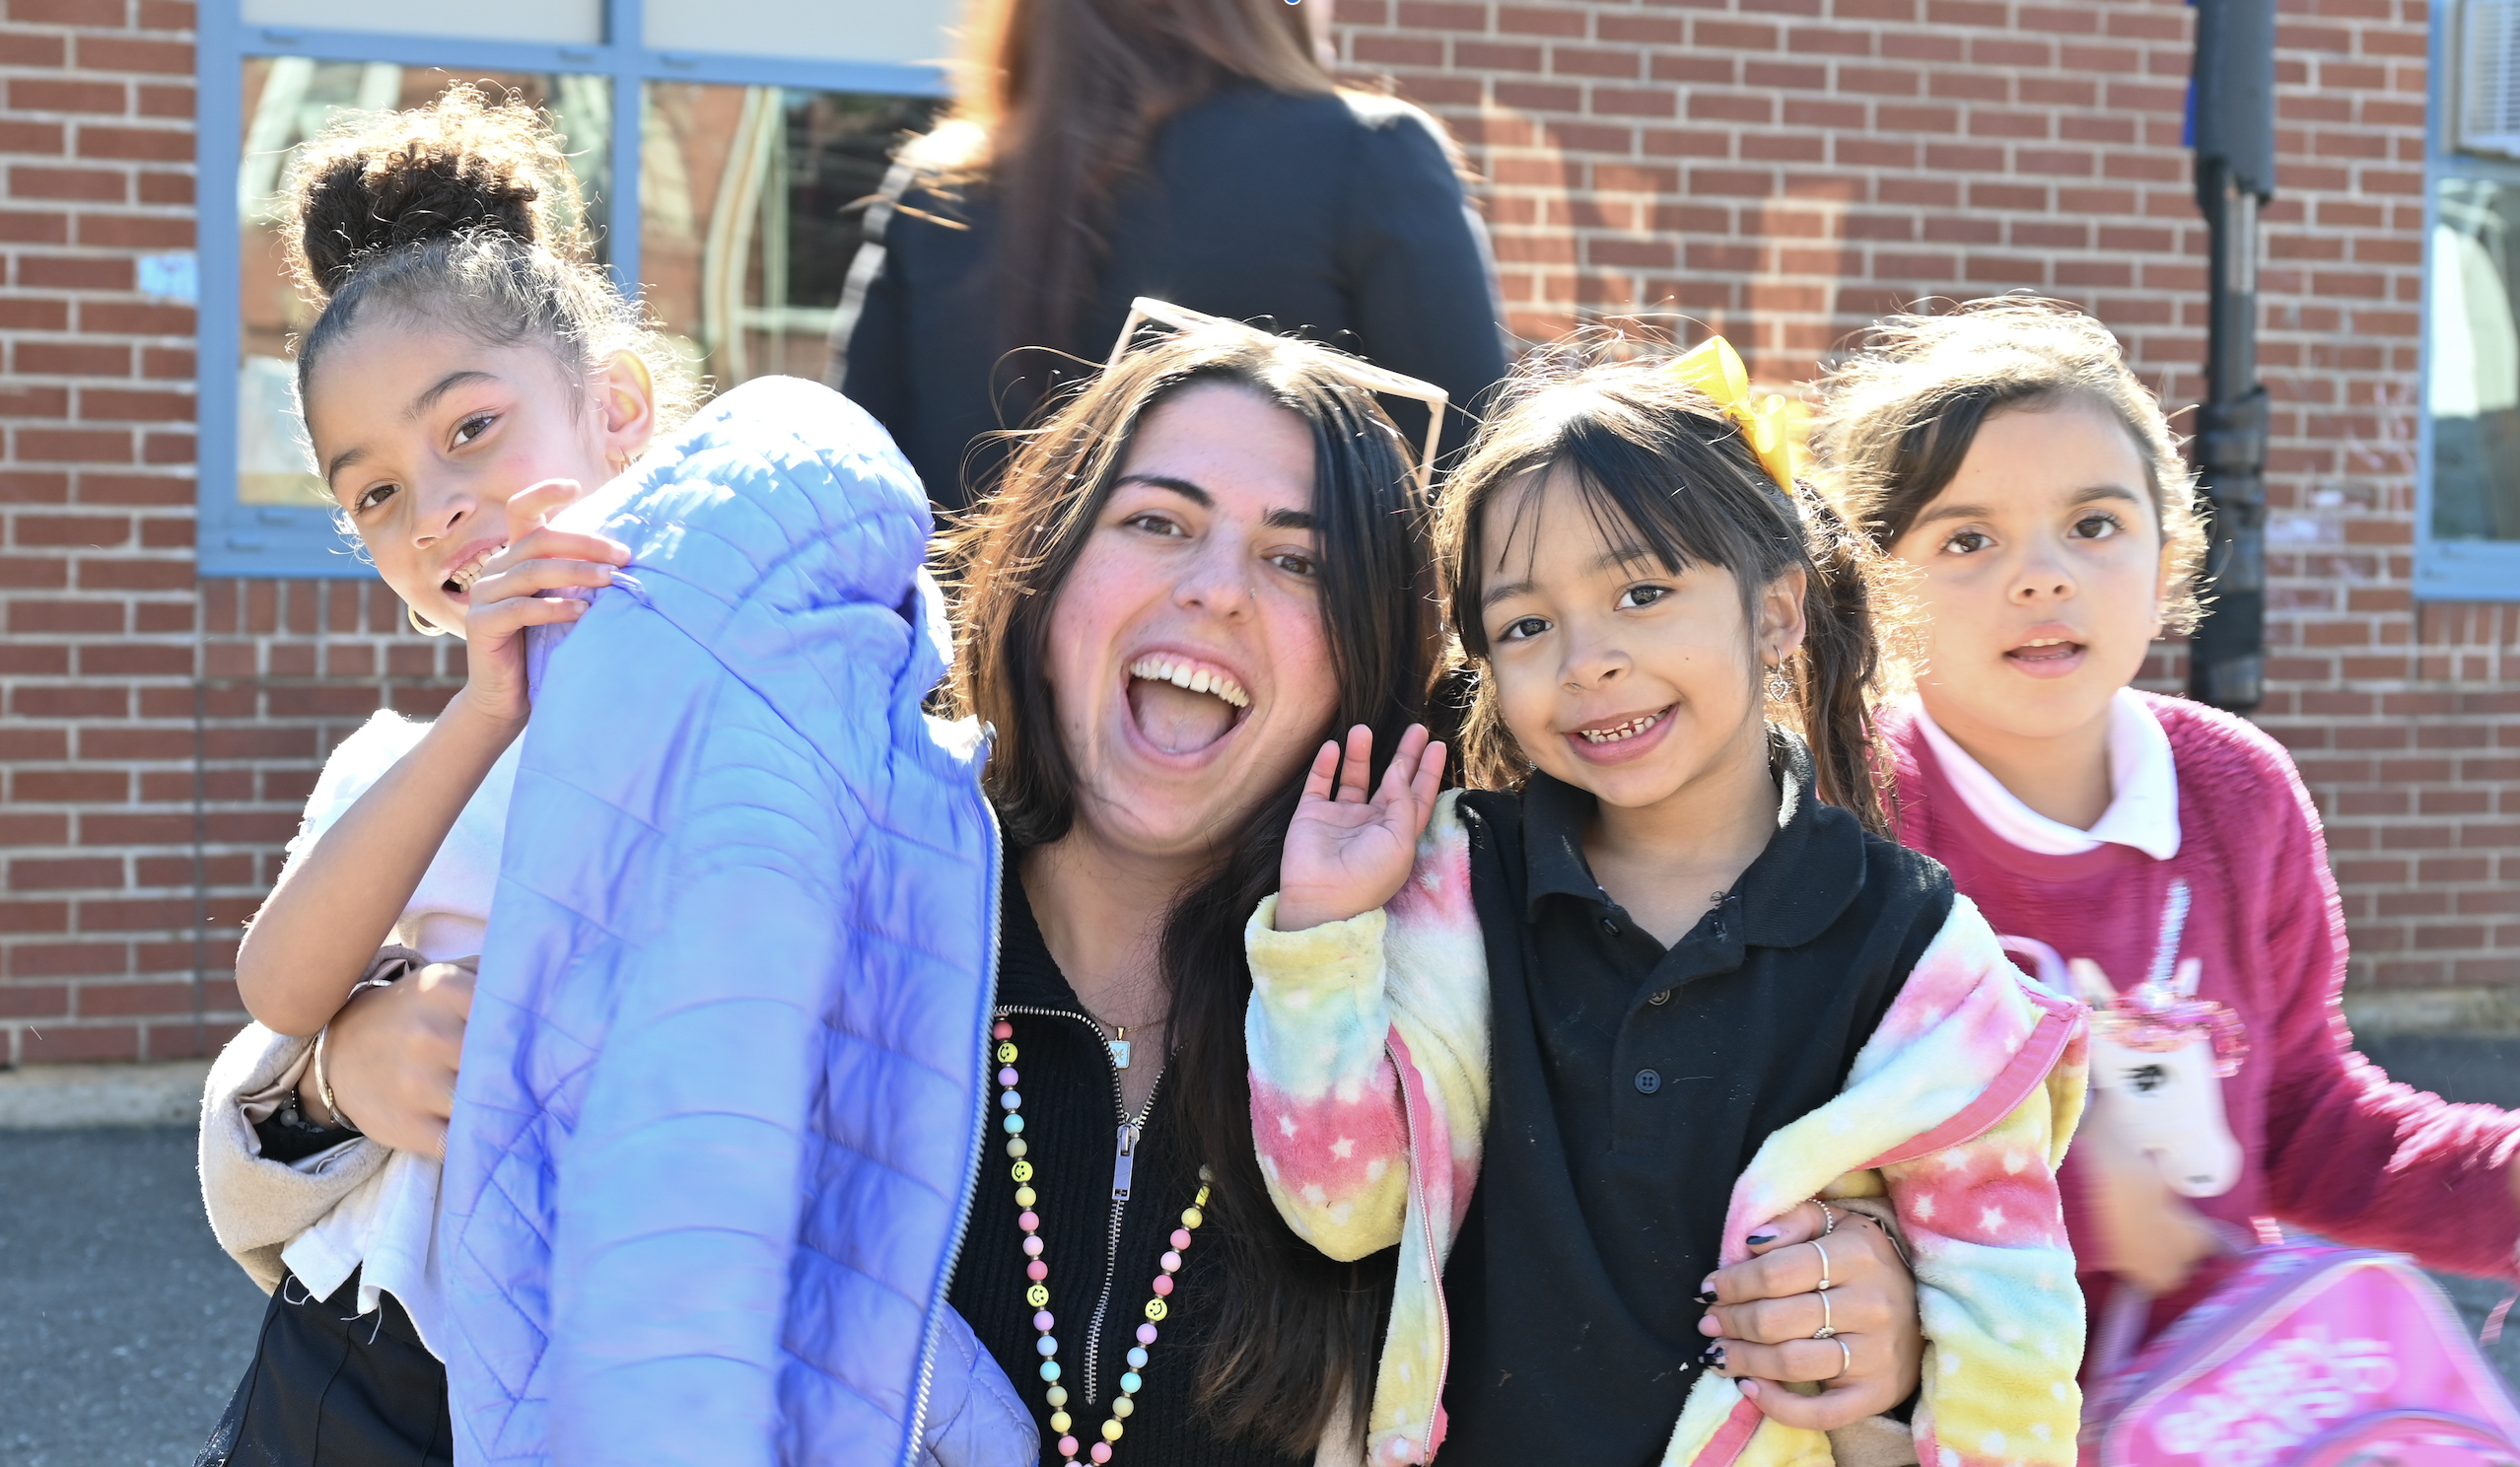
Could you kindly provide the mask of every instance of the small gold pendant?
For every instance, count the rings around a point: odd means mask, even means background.
[[[1129,1069],[1131,1062],[1131,1042],[1122,1037],[1115,1037],[1106,1041],[1106,1045],[1111,1055],[1115,1067],[1122,1070]],[[1119,1028],[1114,1032],[1119,1035],[1125,1035],[1125,1028]]]

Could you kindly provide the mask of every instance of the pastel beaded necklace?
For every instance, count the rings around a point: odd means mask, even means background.
[[[1068,1411],[1069,1393],[1062,1383],[1054,1317],[1049,1308],[1048,1272],[1033,1184],[1036,1176],[1023,1131],[1013,1025],[1002,1018],[993,1026],[1005,1132],[1026,1263],[1026,1300],[1036,1311],[1033,1319],[1052,1430],[1059,1433],[1058,1447],[1063,1461],[1074,1462],[1081,1448]],[[1135,1407],[1134,1395],[1142,1386],[1150,1349],[1159,1336],[1158,1325],[1166,1319],[1176,1275],[1210,1199],[1211,1172],[1203,1164],[1195,1202],[1180,1214],[1180,1225],[1169,1235],[1169,1249],[1161,1255],[1133,1348],[1127,1352],[1128,1370],[1119,1379],[1120,1390],[1087,1454],[1094,1464],[1107,1464]]]

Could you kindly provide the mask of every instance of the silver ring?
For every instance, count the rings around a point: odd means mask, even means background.
[[[1833,1340],[1842,1351],[1843,1362],[1841,1370],[1831,1377],[1831,1381],[1842,1378],[1852,1370],[1852,1349],[1843,1338]]]
[[[1823,1323],[1810,1338],[1817,1340],[1825,1340],[1834,1338],[1838,1332],[1834,1328],[1831,1305],[1826,1293],[1822,1292],[1817,1295],[1823,1307]]]
[[[1829,1258],[1821,1241],[1817,1238],[1808,1240],[1821,1257],[1821,1276],[1815,1292],[1824,1293],[1834,1287],[1830,1274],[1830,1263]]]
[[[1839,1217],[1824,1200],[1815,1197],[1811,1201],[1822,1210],[1824,1217],[1824,1226],[1821,1236],[1833,1235]]]

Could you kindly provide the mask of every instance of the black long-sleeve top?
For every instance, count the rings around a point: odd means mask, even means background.
[[[1466,442],[1471,408],[1507,369],[1491,254],[1436,122],[1404,103],[1367,95],[1298,96],[1243,85],[1208,97],[1160,126],[1147,161],[1118,195],[1098,299],[1068,343],[1005,343],[996,324],[991,267],[997,217],[985,187],[941,192],[913,186],[884,229],[885,255],[850,338],[834,359],[834,384],[888,429],[940,506],[958,509],[1003,457],[986,434],[1019,424],[1060,364],[1040,351],[1003,355],[1009,347],[1054,347],[1095,363],[1103,360],[1138,295],[1320,340],[1446,389],[1455,410],[1447,413],[1445,453]],[[1427,420],[1415,404],[1384,398],[1400,428],[1422,445]]]
[[[1022,1115],[1062,1376],[1080,1448],[1094,1442],[1107,1416],[1171,1233],[1198,1191],[1198,1166],[1163,1099],[1175,1077],[1163,1078],[1135,1144],[1129,1199],[1117,1204],[1112,1193],[1122,1115],[1113,1059],[1049,950],[1018,879],[1004,883],[997,1006],[1014,1030]],[[1193,1234],[1112,1467],[1303,1467],[1311,1460],[1225,1434],[1199,1407],[1196,1378],[1225,1259],[1215,1238]],[[1009,1375],[1040,1430],[1044,1467],[1060,1463],[1043,1382],[1015,1192],[1003,1132],[993,1125],[982,1151],[972,1212],[948,1298]],[[1164,1064],[1164,1057],[1140,1044],[1133,1065]]]

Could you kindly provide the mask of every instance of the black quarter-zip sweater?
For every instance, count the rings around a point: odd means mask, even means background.
[[[1112,1059],[1043,940],[1010,854],[1003,901],[997,1008],[1014,1029],[1021,1105],[1062,1375],[1082,1462],[1101,1432],[1173,1229],[1197,1193],[1199,1157],[1184,1153],[1163,1103],[1172,1076],[1160,1082],[1133,1152],[1128,1200],[1115,1204],[1112,1188],[1124,1117]],[[1310,1460],[1221,1433],[1195,1410],[1196,1370],[1214,1316],[1203,1304],[1213,1298],[1225,1257],[1209,1234],[1212,1223],[1193,1236],[1113,1458],[1113,1467],[1308,1467]],[[1010,1376],[1042,1432],[1042,1462],[1060,1463],[1042,1378],[1010,1159],[993,1101],[970,1220],[948,1297]],[[1162,1056],[1141,1044],[1131,1057],[1136,1065],[1162,1063]]]
[[[1666,950],[1603,893],[1581,852],[1593,797],[1539,774],[1520,793],[1465,796],[1474,900],[1484,932],[1493,991],[1492,1103],[1480,1179],[1443,1276],[1452,1333],[1441,1467],[1635,1467],[1659,1462],[1705,1348],[1692,1295],[1715,1266],[1730,1187],[1771,1133],[1828,1101],[1952,908],[1953,885],[1938,863],[1864,832],[1850,812],[1813,802],[1810,757],[1798,738],[1779,734],[1773,764],[1783,790],[1777,834],[1695,928]]]

